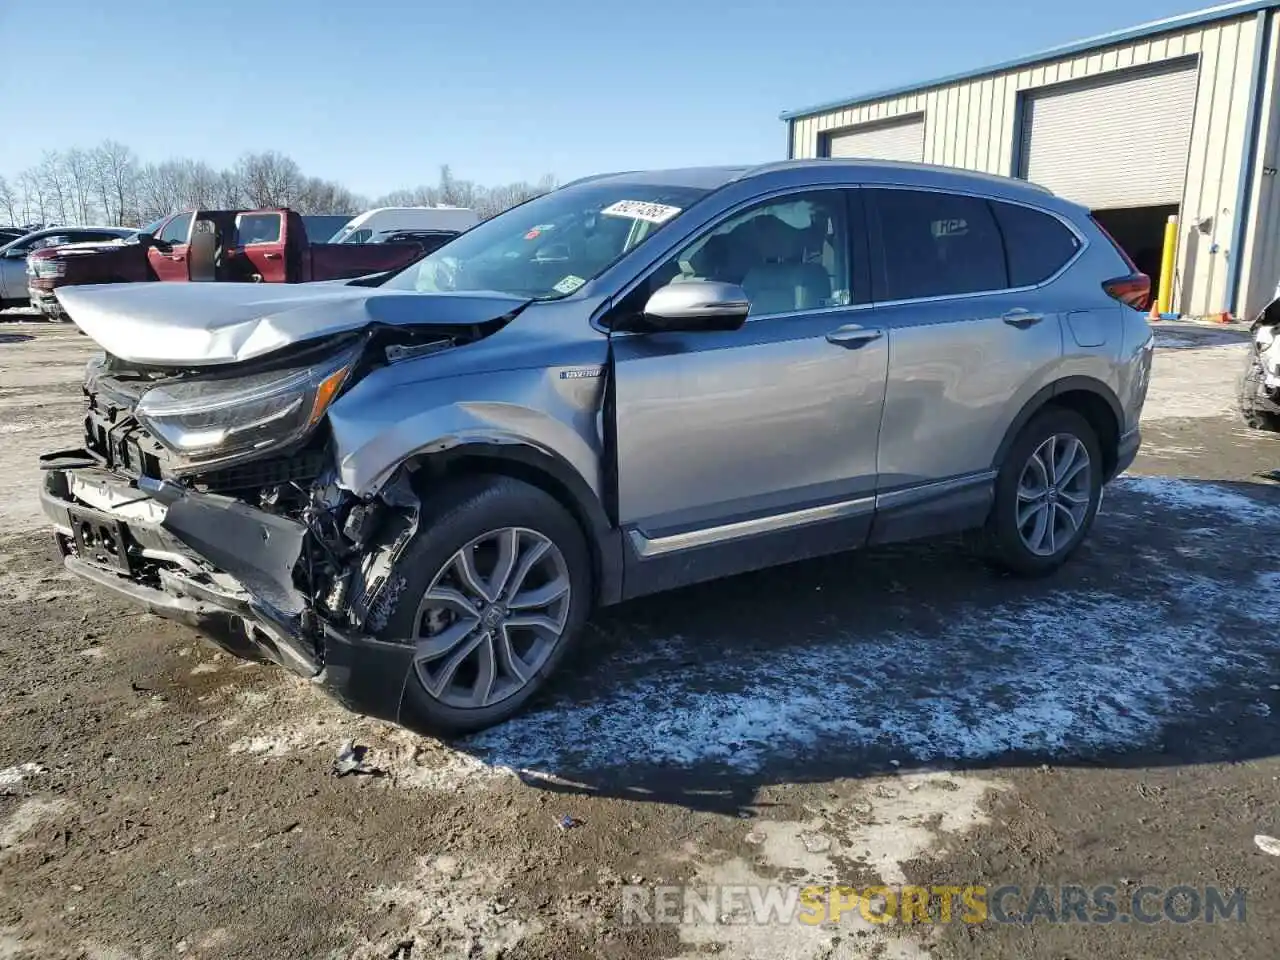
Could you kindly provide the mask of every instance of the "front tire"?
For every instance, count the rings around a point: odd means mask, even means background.
[[[402,710],[406,723],[449,735],[471,732],[502,722],[521,710],[545,685],[579,633],[591,609],[592,585],[591,559],[584,536],[574,517],[549,494],[522,481],[500,476],[473,476],[458,479],[425,502],[420,526],[392,575],[400,580],[396,607],[376,635],[381,639],[413,643],[415,651]]]
[[[1051,408],[1035,416],[1016,438],[997,476],[993,508],[985,531],[990,558],[1004,569],[1024,577],[1044,576],[1059,568],[1077,550],[1092,525],[1101,500],[1104,464],[1096,432],[1084,417],[1069,409]]]

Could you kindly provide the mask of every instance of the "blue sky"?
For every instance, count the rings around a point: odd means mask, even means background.
[[[92,145],[109,136],[131,145],[145,161],[186,155],[224,166],[247,150],[275,149],[293,156],[308,174],[336,179],[367,196],[435,180],[439,164],[450,163],[456,176],[491,183],[556,174],[563,180],[604,169],[770,160],[786,153],[779,111],[977,67],[1083,37],[1194,9],[1194,0],[872,0],[647,0],[631,3],[584,0],[312,0],[224,0],[202,4],[169,0],[59,0],[54,4],[0,0],[0,34],[9,52],[0,73],[0,173],[11,177],[47,150]]]

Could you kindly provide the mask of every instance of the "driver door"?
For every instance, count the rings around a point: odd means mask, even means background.
[[[632,595],[864,544],[874,511],[878,440],[886,387],[888,348],[884,332],[875,327],[868,301],[865,245],[860,191],[835,189],[786,194],[733,213],[673,258],[623,300],[619,310],[638,310],[657,287],[689,277],[741,284],[752,306],[744,327],[732,332],[618,333],[612,336],[618,517],[630,545],[626,593]]]
[[[192,211],[174,215],[165,223],[157,235],[157,239],[161,242],[161,246],[149,246],[147,252],[148,261],[158,280],[166,281],[187,281],[189,277],[187,259],[189,238],[193,217]]]

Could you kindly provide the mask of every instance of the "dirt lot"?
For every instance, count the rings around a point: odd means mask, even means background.
[[[0,866],[0,958],[258,957],[687,958],[1024,957],[1275,956],[1280,949],[1280,858],[1259,851],[1254,834],[1280,834],[1280,774],[1273,712],[1280,708],[1279,439],[1248,433],[1230,415],[1242,333],[1206,327],[1163,328],[1139,464],[1110,489],[1091,542],[1059,577],[1032,584],[996,577],[953,543],[931,544],[826,559],[646,599],[597,616],[565,681],[530,714],[472,740],[448,745],[342,712],[304,681],[218,653],[194,632],[136,611],[66,576],[52,558],[35,499],[35,454],[76,438],[77,380],[91,345],[71,327],[25,322],[0,320]],[[879,923],[854,910],[836,924],[752,923],[729,907],[673,924],[627,922],[623,898],[664,883],[700,890],[879,883],[1023,888],[1003,904],[1013,914],[1034,886],[1115,886],[1118,901],[1148,885],[1152,910],[1175,885],[1246,890],[1245,921],[1132,923],[1125,908],[1113,923],[998,923]],[[333,757],[346,739],[364,746],[378,775],[334,776]]]

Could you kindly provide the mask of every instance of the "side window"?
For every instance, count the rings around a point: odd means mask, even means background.
[[[724,221],[685,248],[660,269],[647,287],[650,291],[666,283],[700,279],[740,284],[751,303],[750,315],[766,315],[847,305],[851,302],[849,235],[845,197],[841,190],[829,190],[786,196],[757,205]]]
[[[877,214],[881,252],[881,269],[875,271],[876,300],[896,300],[955,295],[1008,288],[1009,284],[1000,232],[987,200],[953,194],[913,190],[872,190],[873,206]]]
[[[1076,253],[1080,245],[1077,236],[1053,216],[1014,204],[993,201],[992,205],[1005,242],[1011,286],[1018,287],[1039,284],[1059,271]]]
[[[358,244],[369,242],[372,237],[372,229],[364,228],[355,231],[349,234],[342,239],[341,243]]]
[[[259,214],[241,214],[236,218],[240,246],[269,243],[279,243],[281,234],[281,215],[277,213],[263,213]]]
[[[174,245],[187,243],[192,219],[192,213],[178,214],[165,225],[158,239],[163,242]]]

